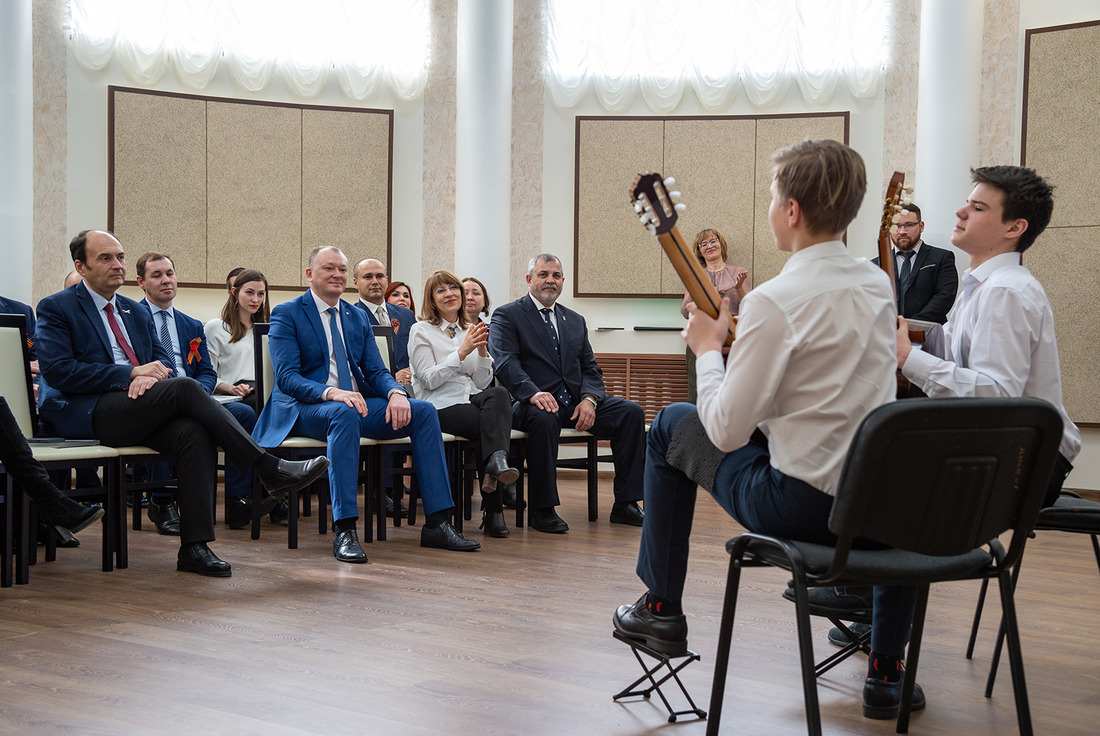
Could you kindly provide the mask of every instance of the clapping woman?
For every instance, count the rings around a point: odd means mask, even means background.
[[[455,275],[447,271],[436,271],[428,278],[423,294],[421,321],[412,326],[409,337],[409,350],[414,392],[418,399],[429,401],[437,408],[441,429],[474,441],[479,472],[482,479],[482,527],[488,536],[505,537],[510,533],[504,519],[499,486],[517,481],[519,471],[508,466],[507,455],[511,423],[511,402],[508,392],[500,387],[489,387],[493,377],[493,360],[487,349],[488,327],[480,322],[470,323],[465,314],[463,285]]]

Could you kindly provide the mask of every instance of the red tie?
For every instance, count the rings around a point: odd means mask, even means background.
[[[140,365],[137,357],[121,330],[119,325],[114,315],[113,304],[107,303],[104,309],[106,310],[108,322],[117,342],[131,364],[136,367]]]

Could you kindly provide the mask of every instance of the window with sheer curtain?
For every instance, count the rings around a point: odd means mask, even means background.
[[[842,83],[856,99],[875,95],[889,59],[890,0],[579,0],[545,0],[547,25],[546,73],[548,86],[558,106],[575,107],[590,91],[609,112],[627,110],[639,94],[653,112],[671,113],[689,88],[707,110],[724,109],[743,91],[754,106],[765,108],[779,104],[795,84],[807,102],[827,102]]]
[[[266,88],[277,74],[292,92],[307,98],[320,94],[330,82],[336,82],[350,98],[365,99],[383,84],[402,100],[413,100],[423,92],[430,51],[430,0],[68,0],[66,26],[71,52],[79,65],[98,71],[115,59],[134,83],[153,85],[173,67],[182,81],[198,90],[207,86],[219,69],[226,69],[243,89],[255,92]]]

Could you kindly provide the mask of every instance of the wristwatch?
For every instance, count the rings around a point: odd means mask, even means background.
[[[594,407],[598,407],[598,400],[595,395],[590,394],[586,394],[582,396],[582,400],[587,400],[591,402]]]
[[[390,391],[387,396],[387,399],[392,398],[393,395],[398,393],[408,398],[408,394],[404,389],[400,388],[395,388]]]

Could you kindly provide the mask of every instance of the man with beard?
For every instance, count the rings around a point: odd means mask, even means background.
[[[896,289],[899,314],[905,318],[943,324],[955,300],[958,286],[958,275],[953,252],[924,243],[921,238],[924,228],[920,208],[914,204],[910,204],[898,223],[896,232],[891,235],[895,260]],[[876,258],[872,261],[877,265],[881,265],[880,260]]]

